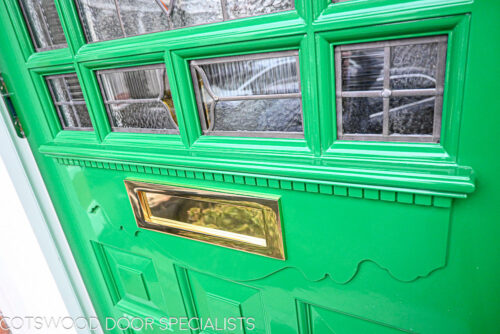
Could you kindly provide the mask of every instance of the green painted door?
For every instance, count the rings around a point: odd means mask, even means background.
[[[0,3],[0,67],[12,108],[17,112],[103,327],[110,333],[289,333],[312,334],[347,333],[498,333],[500,235],[498,134],[499,20],[500,6],[495,1],[447,0],[285,0],[263,1],[210,0],[198,1],[5,0]]]

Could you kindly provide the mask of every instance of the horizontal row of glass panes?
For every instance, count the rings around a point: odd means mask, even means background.
[[[337,46],[335,52],[337,131],[338,139],[355,140],[366,140],[439,142],[446,62],[447,36],[429,37]],[[276,137],[303,137],[303,117],[298,51],[284,51],[239,56],[194,60],[189,62],[201,129],[205,135]],[[167,75],[164,64],[151,65],[102,70],[96,72],[103,100],[112,130],[121,132],[178,133],[177,117]],[[82,130],[91,129],[91,124],[76,75],[66,74],[46,78],[63,129]]]
[[[87,42],[103,41],[192,26],[290,10],[294,8],[294,0],[75,0],[76,5]],[[35,49],[39,51],[67,47],[66,41],[54,0],[19,0]]]

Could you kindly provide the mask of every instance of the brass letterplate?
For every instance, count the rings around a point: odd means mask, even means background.
[[[125,183],[137,223],[140,228],[161,232],[201,241],[217,245],[280,259],[285,259],[279,209],[278,197],[259,197],[180,187],[167,185],[125,180]]]

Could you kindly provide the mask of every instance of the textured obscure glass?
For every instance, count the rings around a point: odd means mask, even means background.
[[[427,43],[425,44],[402,45],[392,47],[391,54],[391,75],[390,80],[392,89],[436,88],[438,48],[438,43]]]
[[[91,42],[114,39],[160,31],[168,29],[168,21],[166,17],[166,11],[162,9],[157,1],[153,0],[77,0],[78,8],[87,40]]]
[[[427,135],[433,135],[434,111],[435,96],[411,97],[405,96],[407,97],[394,97],[390,99],[389,122],[389,130],[390,134],[416,135],[420,134]]]
[[[228,15],[230,19],[252,16],[265,14],[288,10],[293,9],[293,0],[227,0],[227,7]]]
[[[342,64],[342,90],[347,91],[382,90],[383,86],[383,72],[382,74],[384,63],[384,48],[372,48],[374,49],[362,50],[343,51],[341,56]]]
[[[119,12],[122,19],[125,32],[125,36],[132,36],[154,32],[168,30],[169,28],[166,9],[161,7],[158,2],[150,0],[118,0],[119,8]]]
[[[223,21],[222,5],[221,0],[175,0],[173,4],[171,12],[172,28],[180,28],[184,27],[216,22]]]
[[[293,9],[293,0],[75,0],[78,5],[79,13],[88,43],[144,34],[228,20],[242,17],[266,14],[286,10]]]
[[[227,101],[219,102],[215,108],[215,122],[214,131],[268,131],[291,132],[303,132],[302,126],[301,103],[300,98],[292,99],[275,99],[259,100]]]
[[[215,60],[195,61],[191,63],[196,78],[198,106],[204,127],[207,132],[215,131],[220,132],[227,131],[234,132],[239,131],[262,132],[283,132],[302,133],[302,116],[297,55],[270,55],[266,59],[264,54],[253,58],[249,55],[247,59],[241,57],[235,58],[229,57],[224,63],[221,58]]]
[[[63,75],[50,76],[46,78],[54,104],[56,107],[61,124],[63,129],[80,130],[92,130],[92,125],[88,111],[84,100],[82,91],[76,74],[65,74]]]
[[[362,135],[358,139],[391,140],[391,136],[399,140],[406,136],[407,140],[439,141],[440,131],[439,127],[441,114],[444,85],[444,73],[446,66],[446,45],[447,39],[444,35],[436,37],[409,39],[341,46],[336,48],[336,60],[340,67],[336,69],[337,73],[337,111],[343,114],[337,118],[343,124],[339,131],[339,137],[348,134]],[[372,139],[365,135],[377,135]],[[347,139],[357,139],[351,136]]]
[[[343,120],[344,133],[349,134],[375,134],[382,135],[383,113],[383,107],[382,98],[374,98],[356,97],[354,98],[345,98],[343,101]]]
[[[151,66],[143,66],[121,69],[100,71],[98,75],[101,83],[101,87],[112,128],[116,131],[139,132],[173,132],[177,131],[177,124],[175,111],[172,100],[170,88],[164,64]]]
[[[19,0],[20,4],[28,26],[35,49],[39,51],[67,47],[67,45],[61,24],[55,5],[54,0]]]

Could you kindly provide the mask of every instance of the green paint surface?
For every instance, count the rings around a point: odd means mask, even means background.
[[[35,53],[16,0],[0,2],[0,67],[12,99],[99,317],[155,317],[155,332],[161,333],[161,317],[196,317],[222,321],[226,317],[254,317],[254,330],[242,329],[233,333],[321,334],[338,333],[498,333],[500,257],[500,216],[499,201],[498,88],[500,43],[498,14],[500,5],[493,1],[443,0],[354,0],[333,4],[326,0],[298,0],[291,11],[86,45],[73,1],[56,0],[69,48]],[[337,44],[448,34],[449,42],[441,144],[350,142],[336,140],[336,131],[333,47]],[[305,135],[303,139],[245,138],[202,136],[188,66],[190,59],[299,49]],[[123,182],[127,178],[194,188],[279,197],[286,257],[283,261],[137,228]],[[96,70],[164,62],[167,70],[179,122],[180,135],[117,133],[110,130],[95,74]],[[43,79],[44,75],[77,72],[95,130],[91,132],[62,131]],[[218,332],[208,326],[203,333]]]

